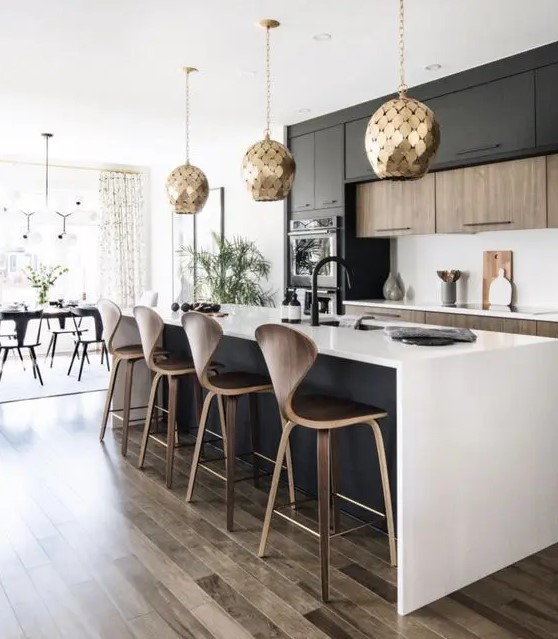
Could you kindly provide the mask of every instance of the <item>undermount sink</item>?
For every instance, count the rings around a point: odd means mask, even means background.
[[[383,329],[385,327],[378,325],[372,325],[360,323],[356,329],[349,326],[340,326],[340,320],[325,320],[320,322],[320,325],[323,326],[337,327],[346,328],[352,330],[368,331],[379,330]]]

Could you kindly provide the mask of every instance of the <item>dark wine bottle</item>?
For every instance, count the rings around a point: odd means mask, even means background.
[[[282,302],[281,307],[281,323],[289,323],[289,314],[290,292],[288,288],[285,291],[285,296]]]
[[[298,299],[296,292],[293,292],[291,300],[289,304],[288,311],[288,322],[292,324],[300,324],[302,312],[301,311],[301,305]]]

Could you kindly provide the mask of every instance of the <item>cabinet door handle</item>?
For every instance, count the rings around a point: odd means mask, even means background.
[[[305,203],[307,204],[303,204],[294,206],[294,209],[297,210],[301,209],[308,208],[311,206],[310,203]]]
[[[322,202],[322,206],[333,204],[337,203],[339,201],[335,199],[331,200]]]
[[[473,222],[463,223],[463,226],[466,227],[486,226],[493,225],[507,225],[512,224],[512,220],[506,220],[502,221],[491,221],[477,222]]]
[[[496,143],[494,144],[480,147],[465,149],[456,152],[456,155],[463,155],[477,152],[481,152],[496,149],[501,147],[501,143]]]
[[[412,227],[395,227],[391,228],[381,228],[375,230],[378,232],[401,231],[408,231],[412,230]]]

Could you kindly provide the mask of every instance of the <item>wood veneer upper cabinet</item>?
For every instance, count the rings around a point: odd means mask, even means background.
[[[379,181],[357,186],[357,216],[356,221],[357,237],[383,237],[420,234],[431,234],[435,232],[435,176],[431,174],[420,179],[411,181]]]
[[[548,218],[548,228],[554,228],[558,227],[558,155],[547,156],[547,196]]]
[[[547,224],[546,207],[546,157],[524,159],[436,173],[436,233],[471,232],[501,230],[545,228]]]

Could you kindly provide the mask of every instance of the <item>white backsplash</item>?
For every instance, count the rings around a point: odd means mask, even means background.
[[[513,262],[514,302],[523,306],[542,307],[558,307],[558,229],[543,229],[519,231],[490,232],[468,235],[438,235],[403,237],[392,240],[392,270],[399,273],[405,287],[406,299],[421,302],[436,302],[440,300],[440,282],[436,274],[438,269],[458,269],[466,274],[458,284],[458,302],[481,302],[483,250],[513,250]]]

